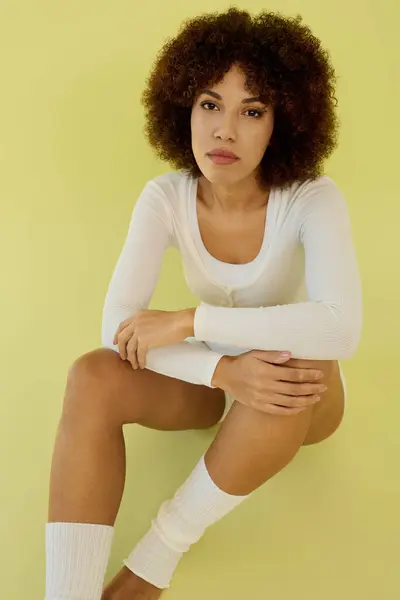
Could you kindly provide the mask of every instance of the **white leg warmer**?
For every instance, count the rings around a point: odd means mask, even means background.
[[[207,527],[216,522],[238,505],[250,495],[240,496],[228,494],[217,487],[212,480],[207,470],[203,455],[188,478],[178,490],[173,498],[162,503],[156,518],[152,522],[151,528],[139,542],[128,557],[123,562],[131,571],[146,581],[161,589],[169,587],[174,572],[184,552],[188,550],[192,544],[199,540]]]
[[[114,527],[100,524],[57,522],[46,523],[46,591],[45,600],[100,600],[114,532]]]

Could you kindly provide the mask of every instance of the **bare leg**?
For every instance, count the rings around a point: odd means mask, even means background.
[[[330,437],[339,427],[343,419],[345,407],[345,392],[342,379],[341,379],[339,363],[336,361],[329,361],[329,365],[326,376],[323,381],[327,385],[328,390],[322,394],[322,401],[314,405],[313,410],[312,420],[303,445],[310,445],[318,443]]]
[[[129,363],[120,359],[119,355],[111,350],[101,348],[78,359],[71,368],[68,374],[64,403],[55,441],[51,470],[48,522],[87,523],[103,525],[114,525],[122,496],[125,480],[125,445],[122,427],[126,423],[138,423],[144,426],[168,430],[207,428],[215,424],[221,416],[225,405],[224,395],[221,390],[191,384],[146,370],[134,371]]]
[[[62,414],[57,432],[52,459],[48,518],[49,522],[60,521],[97,523],[113,525],[119,508],[125,481],[125,446],[122,428],[124,423],[137,423],[154,429],[177,430],[207,428],[217,423],[224,409],[224,396],[221,390],[191,384],[146,370],[134,371],[128,361],[122,361],[117,353],[107,349],[99,349],[78,359],[71,368],[68,377]]]
[[[265,415],[240,406],[236,403],[205,457],[209,473],[220,488],[232,494],[247,494],[278,472],[294,457],[298,450],[299,444],[306,445],[320,442],[332,435],[339,426],[343,416],[344,392],[337,361],[327,361],[324,365],[326,375],[324,383],[328,384],[328,389],[323,395],[323,401],[297,415],[298,419]],[[105,589],[102,600],[133,600],[141,598],[154,600],[160,597],[161,591],[140,579],[124,566]],[[224,448],[230,447],[228,455],[224,452]],[[235,445],[229,441],[234,438]]]
[[[291,417],[266,414],[246,407],[236,401],[205,456],[207,469],[214,483],[226,493],[240,496],[249,494],[289,464],[302,445],[309,427],[312,416],[312,406]],[[121,570],[104,592],[102,600],[157,600],[163,592],[134,575]]]
[[[250,493],[260,486],[290,463],[301,447],[310,425],[313,407],[309,407],[301,412],[292,416],[273,415],[254,410],[235,402],[231,410],[205,456],[206,465],[211,477],[218,487],[229,494],[238,495],[245,495]]]

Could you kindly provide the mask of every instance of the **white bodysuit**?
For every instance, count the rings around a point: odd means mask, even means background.
[[[210,255],[203,243],[198,224],[196,202],[197,180],[183,171],[172,171],[147,181],[134,206],[126,239],[111,278],[104,305],[102,327],[102,345],[118,352],[118,346],[113,344],[113,337],[120,323],[140,309],[148,308],[160,272],[164,252],[169,245],[177,248],[181,257],[187,285],[200,302],[195,314],[193,337],[171,346],[150,349],[147,354],[146,369],[196,384],[212,387],[211,382],[217,363],[223,355],[237,355],[253,349],[291,351],[293,358],[335,360],[349,359],[357,350],[362,326],[362,297],[359,271],[347,205],[342,193],[331,178],[323,175],[314,181],[293,184],[290,189],[272,188],[268,202],[263,243],[258,256],[248,264],[231,264],[220,261]]]

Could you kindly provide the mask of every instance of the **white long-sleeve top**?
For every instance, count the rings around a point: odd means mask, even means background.
[[[348,210],[344,196],[332,179],[326,176],[293,185],[288,189],[272,187],[267,206],[263,243],[258,256],[248,264],[231,264],[220,261],[209,254],[202,240],[198,224],[196,203],[198,179],[190,176],[184,171],[172,171],[147,181],[134,206],[125,242],[112,275],[104,303],[102,327],[102,345],[118,352],[118,346],[113,344],[113,337],[120,323],[140,309],[148,308],[160,271],[165,250],[171,246],[179,251],[188,288],[201,301],[195,312],[194,337],[171,346],[149,349],[145,368],[182,380],[211,387],[211,381],[217,364],[223,355],[237,355],[253,349],[291,351],[293,358],[332,360],[347,359],[355,353],[360,337],[362,325],[362,302],[361,283]]]

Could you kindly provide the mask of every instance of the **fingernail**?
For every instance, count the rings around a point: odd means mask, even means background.
[[[322,399],[318,396],[314,396],[313,398],[313,402],[315,403],[321,400]]]

